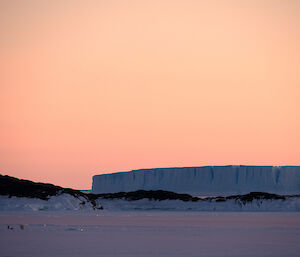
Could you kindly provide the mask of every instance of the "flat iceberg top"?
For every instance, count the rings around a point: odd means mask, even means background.
[[[109,174],[97,175],[93,177],[92,193],[104,193],[127,192],[139,190],[166,190],[181,193],[188,193],[194,195],[219,195],[242,194],[248,193],[254,191],[260,191],[272,193],[287,194],[300,194],[300,166],[252,166],[233,165],[229,166],[214,166],[192,167],[159,168],[134,170],[127,172],[121,172]]]

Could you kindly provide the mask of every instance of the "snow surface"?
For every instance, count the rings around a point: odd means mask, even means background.
[[[255,191],[282,194],[300,194],[300,166],[221,166],[208,166],[204,167],[168,168],[134,170],[129,172],[122,172],[109,174],[97,175],[93,177],[92,193],[104,193],[127,192],[139,190],[162,190],[171,191],[179,193],[186,193],[198,196],[205,195],[221,195],[244,194]]]
[[[179,200],[169,200],[157,201],[145,199],[134,201],[129,201],[121,199],[103,199],[99,200],[101,204],[105,210],[121,211],[138,210],[149,210],[147,211],[156,210],[179,211],[197,211],[228,212],[243,212],[247,211],[256,212],[300,212],[300,197],[295,197],[284,200],[254,200],[251,202],[247,202],[243,203],[242,201],[238,200],[231,199],[224,202],[217,202],[216,200],[208,201],[186,202]]]
[[[117,257],[262,257],[300,257],[300,215],[296,213],[252,213],[192,212],[142,212],[112,212],[103,210],[91,213],[79,214],[72,212],[57,211],[53,212],[0,212],[0,256],[21,257]]]

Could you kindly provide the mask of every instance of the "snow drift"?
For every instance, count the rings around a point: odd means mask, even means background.
[[[51,196],[46,200],[38,198],[22,197],[11,196],[13,197],[5,196],[0,196],[0,211],[80,211],[78,210],[85,211],[92,211],[103,208],[100,204],[93,204],[86,198],[82,196],[76,197],[72,195],[63,193],[65,194],[59,194],[56,196]]]
[[[167,168],[146,169],[136,170],[126,172],[122,172],[109,174],[97,175],[93,177],[92,193],[104,193],[127,192],[139,190],[164,190],[182,193],[188,193],[194,195],[202,195],[209,196],[239,194],[244,194],[255,191],[266,192],[280,194],[300,194],[300,166],[206,166],[203,167]]]
[[[139,200],[129,201],[125,199],[101,199],[101,204],[105,211],[202,211],[225,212],[300,212],[300,196],[291,196],[284,200],[278,199],[254,199],[250,201],[244,201],[238,198],[233,198],[225,200],[219,200],[216,198],[206,199],[199,201],[166,200],[158,201],[160,200],[152,200],[144,198]]]
[[[0,196],[0,211],[86,211],[94,212],[97,209],[102,209],[106,212],[113,211],[203,211],[221,211],[225,212],[232,211],[244,211],[259,212],[263,211],[290,212],[300,212],[300,195],[284,196],[259,192],[253,192],[249,194],[224,197],[210,197],[202,198],[196,197],[186,194],[179,194],[167,191],[146,191],[140,190],[134,192],[94,195],[94,205],[85,198],[81,196],[75,197],[69,194],[62,194],[55,196],[51,196],[46,200],[38,198]],[[102,208],[95,208],[97,206]]]

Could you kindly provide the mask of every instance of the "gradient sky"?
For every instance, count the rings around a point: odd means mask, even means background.
[[[214,1],[178,0],[86,1],[0,0],[0,172],[4,174],[81,189],[91,188],[92,175],[143,168],[185,166],[241,164],[256,165],[300,165],[300,1],[292,0],[288,1]]]

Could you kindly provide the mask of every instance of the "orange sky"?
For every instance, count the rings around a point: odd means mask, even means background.
[[[130,1],[80,1],[0,0],[0,172],[8,175],[82,189],[91,188],[92,175],[140,168],[239,164],[262,165],[300,165],[300,1],[214,1],[178,0]]]

